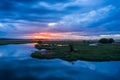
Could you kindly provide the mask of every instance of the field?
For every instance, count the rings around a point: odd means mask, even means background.
[[[31,43],[35,43],[39,40],[29,39],[0,39],[0,45],[15,44],[22,44]]]
[[[89,46],[90,43],[85,43],[77,41],[68,41],[70,42],[66,41],[53,41],[49,42],[44,42],[44,44],[53,44],[52,48],[54,50],[49,50],[49,53],[47,54],[42,54],[38,51],[35,52],[30,55],[34,58],[45,59],[49,59],[58,58],[68,61],[84,60],[89,61],[119,61],[120,59],[120,45],[119,43],[107,44],[99,44],[96,46]],[[73,44],[75,51],[71,52],[69,50],[70,47],[68,46],[55,46],[54,44],[60,44],[64,45]]]

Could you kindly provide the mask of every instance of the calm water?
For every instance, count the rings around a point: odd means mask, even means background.
[[[0,80],[20,80],[24,79],[29,80],[120,80],[120,61],[114,62],[94,62],[80,61],[72,62],[72,63],[58,59],[48,60],[44,60],[34,59],[30,57],[30,54],[36,50],[37,49],[34,49],[33,45],[29,44],[20,44],[18,45],[8,45],[0,46]]]

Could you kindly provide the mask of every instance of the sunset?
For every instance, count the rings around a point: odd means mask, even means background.
[[[120,0],[0,0],[0,80],[120,80]]]
[[[30,36],[37,33],[45,33],[46,35],[46,32],[54,34],[58,34],[61,33],[65,36],[67,37],[66,33],[70,33],[74,35],[75,36],[84,36],[81,38],[85,39],[87,39],[83,37],[89,37],[87,38],[94,37],[94,39],[99,39],[100,37],[100,35],[114,35],[110,37],[114,37],[115,34],[120,34],[119,22],[120,18],[119,15],[120,11],[119,4],[120,4],[119,0],[116,1],[116,2],[112,0],[108,1],[108,0],[83,0],[61,0],[63,1],[57,0],[31,0],[33,1],[25,0],[10,0],[12,1],[5,0],[1,0],[0,7],[0,38],[21,38],[26,39],[29,37],[26,36]],[[42,36],[37,35],[29,38],[50,38],[53,39],[55,38],[50,36],[52,35]],[[58,39],[62,39],[62,35],[59,37],[57,36]],[[118,39],[120,37],[115,37],[115,39]],[[92,4],[90,3],[93,2]]]
[[[36,33],[32,35],[34,37],[32,38],[38,39],[42,39],[40,38],[47,39],[52,39],[62,36],[62,34],[58,33],[45,32],[41,33]]]

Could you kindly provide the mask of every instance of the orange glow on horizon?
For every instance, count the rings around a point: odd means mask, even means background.
[[[65,39],[78,40],[84,40],[84,39],[88,40],[90,38],[88,37],[75,35],[70,32],[57,33],[47,32],[40,32],[42,33],[37,33],[31,34],[27,36],[23,36],[26,38],[35,39]]]
[[[32,38],[37,39],[50,39],[57,38],[63,35],[61,33],[57,33],[45,32],[41,32],[43,33],[38,33],[32,34]]]

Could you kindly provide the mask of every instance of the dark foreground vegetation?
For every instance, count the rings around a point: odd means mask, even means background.
[[[44,59],[51,59],[58,58],[68,61],[84,60],[89,61],[120,61],[120,43],[105,44],[97,43],[97,45],[93,46],[88,45],[91,43],[87,43],[76,41],[69,42],[67,41],[53,41],[49,42],[45,42],[41,43],[35,47],[38,49],[39,49],[39,50],[31,54],[31,57],[35,58]],[[48,50],[44,52],[40,52],[41,49],[46,49]],[[42,46],[42,44],[49,44],[49,46]],[[73,45],[68,45],[71,44]],[[63,46],[58,46],[61,45]],[[71,50],[72,47],[72,52]]]

